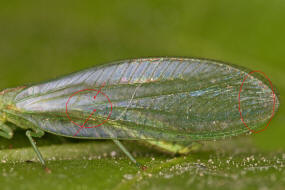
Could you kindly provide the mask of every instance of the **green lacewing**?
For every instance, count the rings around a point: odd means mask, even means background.
[[[258,130],[270,120],[279,107],[279,99],[275,88],[273,89],[266,78],[256,73],[252,73],[244,82],[240,95],[241,85],[245,77],[249,75],[250,70],[242,67],[211,60],[191,58],[146,58],[125,60],[90,68],[48,81],[43,83],[4,90],[0,94],[0,137],[12,138],[13,131],[9,124],[13,124],[21,128],[29,130],[28,137],[41,137],[45,132],[73,138],[98,139],[109,139],[116,140],[116,144],[121,140],[141,140],[160,147],[170,151],[176,151],[195,141],[212,140],[246,133],[250,132],[243,124],[239,111],[239,103],[241,107],[241,112],[247,125],[253,130]],[[39,157],[40,153],[33,144],[33,146]]]

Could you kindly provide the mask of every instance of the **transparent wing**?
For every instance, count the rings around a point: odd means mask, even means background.
[[[249,131],[241,121],[238,97],[242,82],[249,72],[248,70],[235,66],[208,60],[177,58],[159,58],[155,59],[143,59],[127,60],[104,66],[92,68],[54,80],[27,88],[19,93],[15,98],[16,106],[24,113],[24,117],[44,130],[61,135],[91,138],[145,139],[186,140],[203,140],[235,135]],[[259,129],[271,118],[274,96],[270,85],[266,79],[260,75],[254,73],[245,80],[240,95],[241,112],[247,125],[253,130]],[[275,98],[275,112],[279,106],[279,99]]]

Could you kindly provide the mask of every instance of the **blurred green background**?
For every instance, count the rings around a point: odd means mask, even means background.
[[[220,0],[216,1],[209,0],[205,1],[183,1],[148,0],[144,1],[11,1],[0,4],[0,64],[1,68],[0,89],[47,80],[55,77],[92,66],[116,60],[132,58],[155,56],[180,56],[199,57],[215,59],[244,66],[254,70],[260,70],[266,73],[281,94],[281,104],[285,90],[285,55],[284,51],[285,39],[285,2],[280,0],[267,1],[263,0],[247,1],[243,0],[237,1]],[[285,133],[284,121],[285,121],[282,105],[280,111],[266,131],[253,137],[259,145],[265,148],[279,148],[285,146],[284,137]]]
[[[268,76],[279,91],[281,99],[281,106],[279,112],[265,131],[248,137],[253,139],[253,144],[262,150],[269,151],[284,150],[285,144],[284,138],[285,132],[284,122],[285,122],[283,105],[285,90],[285,55],[284,51],[285,39],[285,1],[277,0],[266,1],[262,0],[254,0],[250,1],[244,0],[235,1],[223,0],[193,0],[173,1],[169,0],[119,1],[77,1],[73,0],[65,1],[22,1],[1,1],[0,9],[0,89],[48,80],[58,76],[82,69],[116,60],[132,58],[155,56],[180,56],[209,58],[244,66],[253,70],[261,70]],[[54,137],[48,136],[45,140],[51,139],[51,144],[62,141]]]

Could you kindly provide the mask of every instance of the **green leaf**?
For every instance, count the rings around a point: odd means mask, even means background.
[[[111,141],[76,141],[48,135],[41,143],[40,150],[47,161],[49,170],[42,168],[31,147],[25,147],[29,144],[22,143],[22,147],[15,143],[15,148],[9,149],[3,148],[0,153],[0,183],[3,190],[14,189],[51,189],[55,190],[60,189],[156,189],[187,189],[191,188],[198,189],[251,189],[270,188],[281,189],[285,184],[285,175],[284,171],[285,161],[285,156],[284,152],[264,152],[255,148],[248,137],[244,137],[236,138],[225,141],[208,142],[200,149],[187,156],[179,156],[175,157],[157,152],[137,144],[136,141],[125,141],[124,143],[136,158],[140,162],[148,167],[145,171],[138,168],[132,163],[126,157]],[[24,140],[20,138],[20,134],[25,135],[18,132],[15,138],[18,142]],[[7,144],[12,142],[11,141],[6,141],[1,144]],[[52,144],[55,140],[59,144]]]

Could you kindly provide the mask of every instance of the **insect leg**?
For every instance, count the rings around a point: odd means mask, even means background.
[[[32,137],[39,137],[39,138],[43,136],[44,135],[44,131],[37,129],[34,131],[29,131],[31,130],[26,131],[26,135],[28,138],[30,142],[31,143],[34,150],[38,157],[38,158],[43,166],[45,166],[45,162],[42,156],[42,155],[38,149],[35,142],[34,141]]]
[[[5,124],[1,122],[0,123],[0,136],[5,137],[3,138],[11,139],[13,136],[13,131],[10,127]]]
[[[139,167],[143,166],[135,160],[135,159],[130,153],[123,145],[119,140],[113,139],[113,141],[125,154],[131,161]]]

